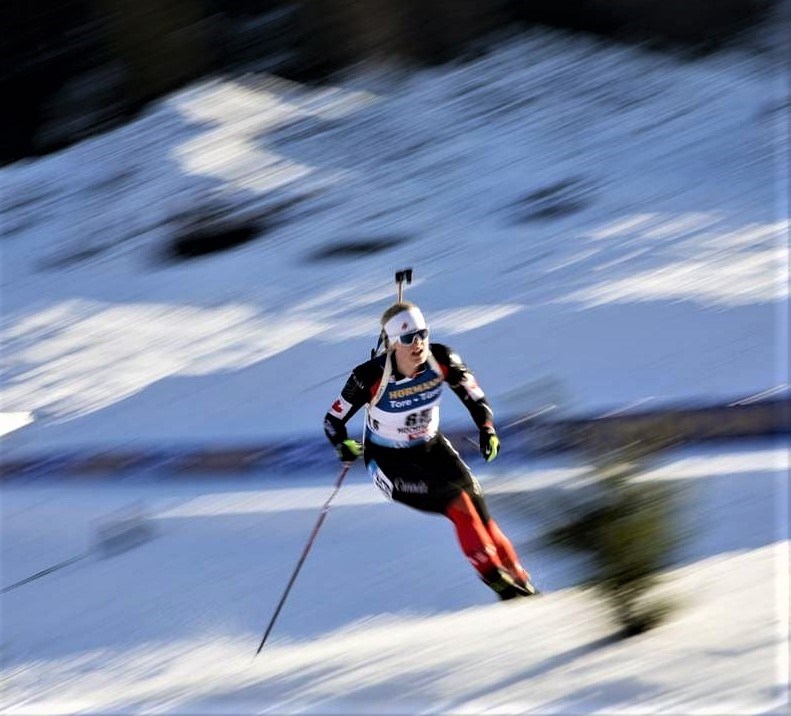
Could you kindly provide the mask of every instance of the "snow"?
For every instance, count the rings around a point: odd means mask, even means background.
[[[393,270],[413,266],[416,280],[406,293],[427,315],[434,339],[451,344],[473,368],[502,421],[555,403],[562,414],[604,413],[673,403],[736,402],[788,391],[788,85],[766,56],[732,51],[694,61],[547,32],[534,32],[472,62],[413,73],[367,67],[321,90],[262,76],[215,78],[166,98],[127,126],[53,155],[0,169],[2,212],[2,447],[4,456],[95,446],[221,445],[320,436],[322,416],[351,369],[374,345],[379,315],[394,298]],[[335,464],[313,473],[215,476],[199,481],[142,472],[100,480],[55,479],[2,484],[2,586],[78,557],[82,559],[2,594],[3,713],[789,713],[788,440],[675,452],[643,479],[676,481],[684,490],[684,546],[662,587],[680,606],[667,625],[639,637],[619,642],[604,606],[580,586],[584,565],[540,542],[554,516],[554,497],[585,485],[587,468],[568,458],[476,468],[495,512],[545,593],[531,602],[496,604],[459,552],[449,523],[383,502],[358,466],[342,488],[265,650],[253,660],[258,642],[335,478]],[[219,213],[259,224],[261,237],[232,251],[178,263],[166,258],[165,248],[191,213]],[[156,538],[125,553],[101,559],[94,545],[101,524],[132,508],[146,511]],[[354,257],[318,259],[315,252],[344,242],[395,239],[395,248]],[[463,407],[450,398],[443,405],[445,426],[470,424]]]
[[[480,470],[490,504],[546,593],[530,601],[496,603],[458,551],[450,523],[386,503],[358,467],[340,491],[271,636],[258,658],[254,653],[333,481],[333,475],[261,476],[195,483],[138,478],[121,483],[7,485],[3,494],[3,576],[6,583],[82,552],[96,523],[132,500],[143,503],[157,534],[153,541],[106,560],[89,551],[84,560],[5,593],[3,599],[4,713],[70,713],[764,713],[788,703],[788,514],[777,507],[788,495],[789,443],[779,442],[712,450],[691,449],[665,459],[645,480],[674,480],[684,487],[687,507],[681,526],[690,535],[660,591],[678,604],[674,617],[658,630],[619,642],[606,609],[590,592],[579,590],[579,561],[540,542],[553,491],[576,489],[585,475],[577,465],[545,461],[521,468]],[[514,493],[529,507],[514,509]]]
[[[406,292],[427,314],[435,339],[451,344],[472,366],[495,405],[517,414],[533,407],[538,385],[551,388],[548,400],[573,413],[601,412],[646,400],[651,408],[671,402],[736,399],[788,384],[788,194],[787,89],[766,57],[733,52],[693,61],[549,33],[534,33],[474,62],[410,74],[369,69],[323,90],[254,75],[202,82],[162,101],[130,125],[46,158],[17,163],[0,171],[4,230],[2,287],[3,411],[34,413],[35,423],[5,439],[6,451],[106,444],[255,440],[315,434],[348,369],[364,359],[375,340],[378,316],[394,297],[393,270],[413,265],[416,281]],[[162,255],[188,214],[215,211],[260,225],[259,240],[220,255],[174,264]],[[329,245],[375,239],[398,240],[396,247],[359,257],[317,260],[314,252]],[[446,423],[467,421],[463,408],[447,401]]]
[[[27,425],[33,421],[33,418],[30,412],[15,412],[11,413],[0,413],[0,436],[4,435]]]

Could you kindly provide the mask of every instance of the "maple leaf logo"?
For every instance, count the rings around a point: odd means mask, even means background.
[[[342,400],[338,399],[333,403],[331,410],[334,412],[338,413],[342,413],[342,406],[341,401]]]

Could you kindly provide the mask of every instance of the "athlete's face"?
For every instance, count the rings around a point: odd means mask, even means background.
[[[415,336],[410,344],[406,345],[399,340],[395,344],[395,352],[397,364],[401,373],[408,376],[413,375],[422,364],[425,363],[428,357],[429,347],[428,335],[422,336],[418,334]]]

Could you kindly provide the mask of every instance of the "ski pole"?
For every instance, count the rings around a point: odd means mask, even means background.
[[[85,553],[71,558],[61,562],[5,587],[0,590],[3,594],[16,588],[24,585],[60,569],[75,563],[87,557],[88,553]]]
[[[334,490],[324,504],[306,545],[291,577],[268,625],[256,653],[258,655],[266,642],[268,637],[272,630],[281,610],[300,571],[306,559],[321,526],[326,516],[332,501],[340,489],[343,481],[351,466],[351,462],[345,462],[335,484]]]

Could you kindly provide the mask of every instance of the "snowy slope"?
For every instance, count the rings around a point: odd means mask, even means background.
[[[788,387],[788,89],[766,57],[733,53],[692,61],[537,32],[476,61],[408,75],[371,70],[318,90],[263,77],[215,79],[172,96],[126,127],[53,156],[0,169],[2,225],[0,426],[35,421],[3,437],[3,456],[84,445],[195,445],[320,435],[320,419],[352,366],[372,348],[378,316],[393,298],[392,270],[412,265],[417,279],[406,295],[423,305],[435,337],[454,346],[471,364],[501,418],[551,402],[567,413],[739,397]],[[557,493],[583,482],[584,466],[563,462],[519,466],[504,460],[480,472],[495,511],[546,594],[530,603],[497,605],[460,555],[448,523],[383,503],[358,467],[341,492],[265,651],[251,657],[334,478],[335,464],[313,474],[253,475],[188,483],[140,473],[97,483],[3,483],[1,569],[3,587],[76,556],[84,559],[2,594],[2,713],[788,713],[788,442],[673,454],[650,479],[675,479],[688,498],[682,519],[687,542],[665,584],[681,609],[668,625],[638,638],[615,643],[608,615],[590,593],[581,592],[582,564],[541,545]],[[163,257],[186,213],[216,211],[261,223],[277,209],[281,221],[250,244],[218,256],[173,265]],[[100,560],[91,548],[98,527],[119,510],[142,506],[151,513],[157,539],[119,556]],[[349,241],[394,240],[388,251],[320,261],[314,253]],[[470,421],[453,399],[445,402],[445,423]]]
[[[788,493],[789,443],[711,452],[689,450],[670,457],[645,479],[674,480],[688,505],[679,525],[689,537],[662,589],[679,604],[673,619],[660,629],[626,641],[613,640],[614,628],[599,600],[579,589],[580,571],[576,561],[541,544],[551,491],[575,489],[585,477],[580,465],[547,462],[508,472],[481,471],[492,507],[546,594],[531,601],[496,603],[457,550],[450,523],[384,502],[359,469],[339,495],[264,651],[253,660],[255,650],[332,482],[332,474],[280,481],[275,478],[184,484],[139,480],[118,484],[4,487],[3,500],[3,584],[83,551],[97,521],[132,501],[144,501],[159,537],[120,556],[104,559],[94,556],[3,594],[3,713],[170,713],[174,714],[321,713],[679,713],[788,713]],[[530,508],[512,512],[514,490]]]
[[[499,414],[517,413],[549,400],[574,413],[680,401],[738,398],[788,384],[787,89],[767,58],[734,53],[692,61],[539,32],[474,62],[406,75],[386,71],[356,74],[332,88],[312,89],[265,77],[227,78],[196,85],[158,104],[135,123],[47,158],[20,163],[0,170],[3,217],[2,274],[3,412],[35,412],[36,422],[6,439],[6,451],[97,443],[236,441],[319,433],[321,416],[352,366],[365,358],[377,332],[377,318],[393,298],[392,271],[411,264],[417,280],[406,295],[423,306],[437,339],[452,344],[474,368]],[[217,209],[238,218],[261,220],[284,203],[291,207],[257,241],[225,254],[173,265],[162,258],[185,213]],[[396,240],[390,250],[358,257],[316,260],[316,250],[353,240]],[[448,400],[447,421],[465,421],[461,407]]]

